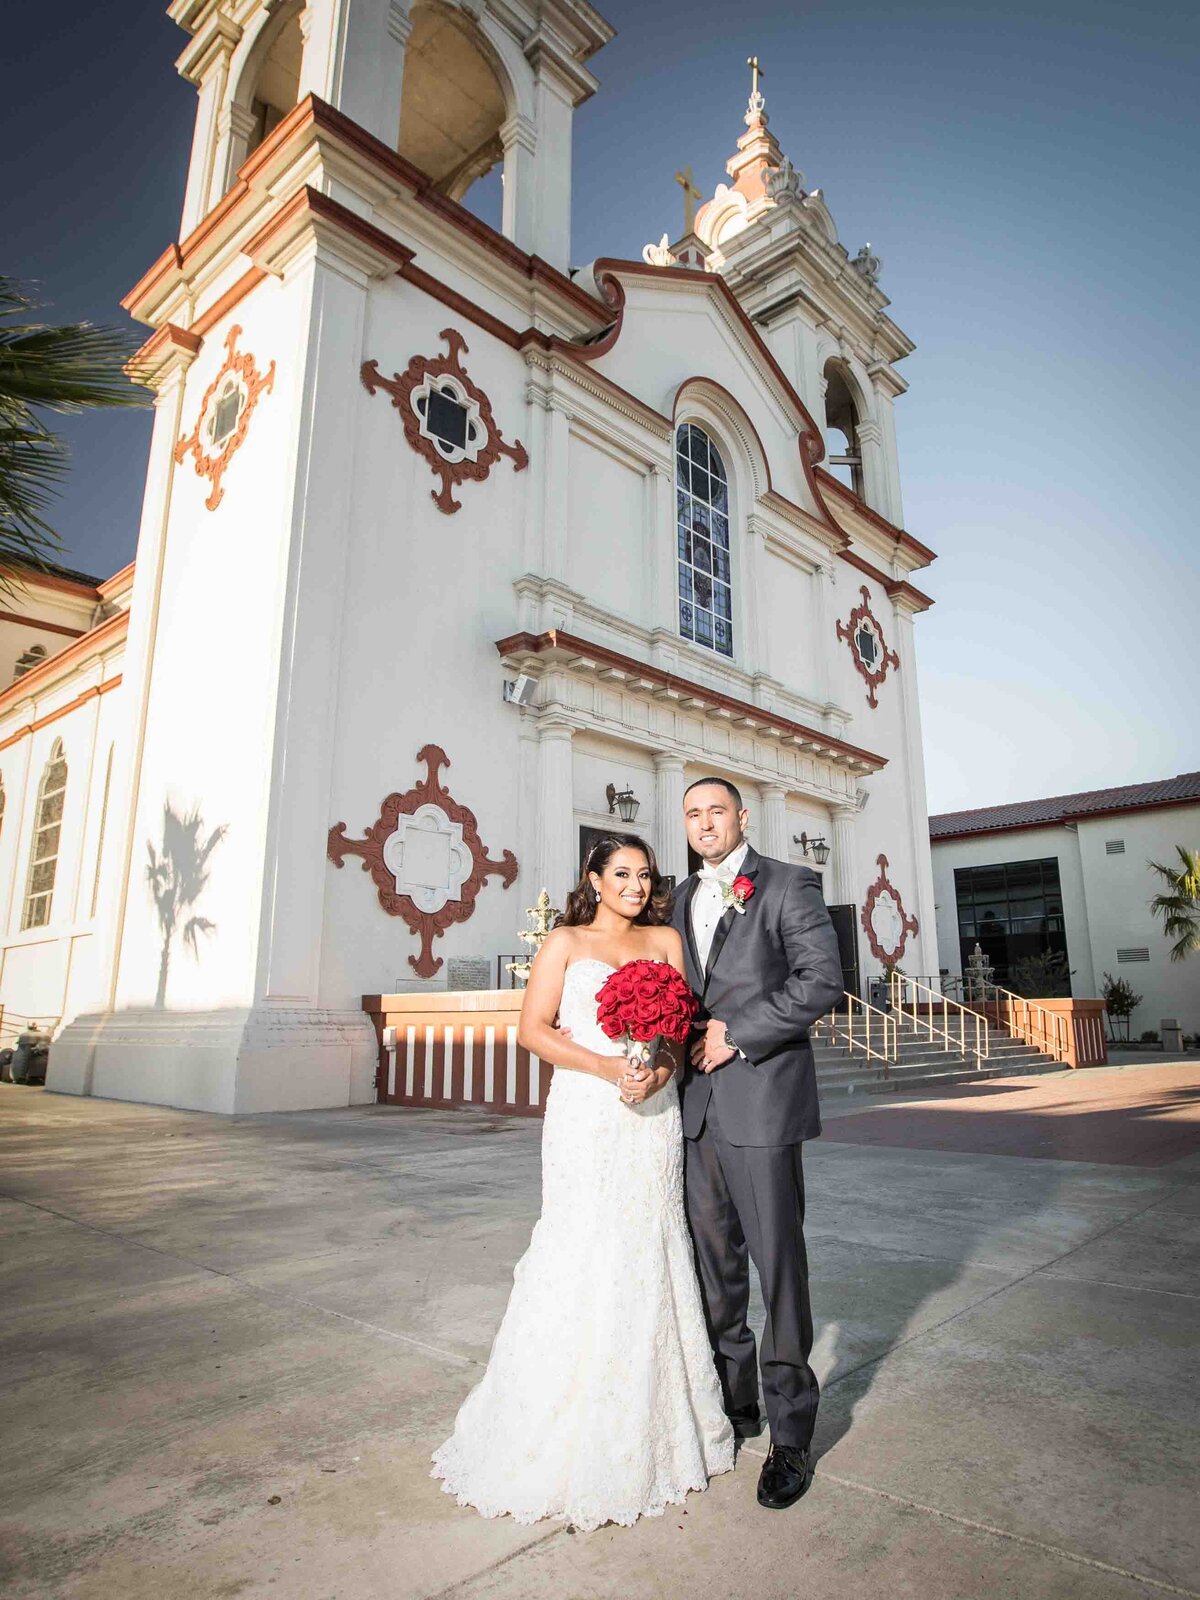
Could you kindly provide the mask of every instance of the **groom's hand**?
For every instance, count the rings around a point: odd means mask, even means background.
[[[708,1073],[722,1066],[732,1059],[736,1052],[725,1045],[726,1026],[724,1022],[715,1018],[709,1020],[704,1030],[696,1036],[691,1047],[691,1063],[697,1070]]]

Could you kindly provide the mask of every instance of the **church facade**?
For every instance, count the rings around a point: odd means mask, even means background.
[[[910,342],[889,317],[870,250],[849,256],[826,205],[776,144],[756,77],[727,175],[674,241],[572,268],[569,237],[572,111],[598,87],[589,63],[613,32],[586,0],[173,0],[199,105],[181,229],[124,302],[150,330],[137,367],[155,393],[155,417],[135,568],[97,588],[92,622],[0,694],[5,1005],[53,1025],[51,1088],[230,1112],[369,1101],[377,1053],[362,994],[440,988],[499,972],[541,887],[559,904],[596,829],[638,832],[677,881],[689,870],[680,806],[687,782],[717,772],[742,788],[759,850],[819,869],[856,992],[891,962],[919,975],[939,972],[920,730],[913,619],[931,603],[911,579],[934,555],[903,528],[893,411]],[[502,229],[491,229],[460,203],[472,183],[499,164],[504,172]]]

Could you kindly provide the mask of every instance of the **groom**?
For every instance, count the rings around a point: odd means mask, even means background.
[[[685,791],[684,812],[688,841],[704,864],[677,891],[671,920],[683,938],[688,978],[702,1006],[680,1089],[686,1149],[686,1199],[711,1341],[728,1413],[740,1437],[761,1432],[754,1336],[748,1326],[749,1257],[756,1265],[767,1314],[759,1354],[771,1446],[758,1482],[757,1501],[771,1510],[792,1505],[809,1487],[809,1453],[820,1391],[809,1361],[813,1338],[803,1226],[802,1142],[821,1132],[809,1028],[843,996],[838,943],[814,871],[757,855],[743,836],[749,817],[736,787],[721,778],[704,778]]]

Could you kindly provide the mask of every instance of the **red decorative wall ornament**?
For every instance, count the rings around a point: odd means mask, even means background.
[[[232,325],[225,339],[226,359],[204,394],[192,435],[179,438],[174,451],[175,462],[181,464],[189,452],[193,455],[196,474],[210,479],[211,489],[204,505],[211,511],[217,508],[223,497],[222,477],[231,460],[244,441],[260,395],[273,389],[275,366],[274,360],[265,374],[258,371],[253,354],[235,350],[242,329],[239,325]]]
[[[461,356],[469,350],[461,334],[447,328],[439,334],[448,346],[448,355],[435,357],[413,356],[404,372],[384,379],[374,358],[360,368],[363,384],[372,396],[382,389],[391,394],[393,407],[400,413],[406,440],[441,479],[441,489],[429,493],[442,512],[452,514],[462,507],[451,489],[465,481],[484,481],[502,454],[511,458],[518,473],[528,465],[528,454],[521,443],[508,444],[496,424],[488,396],[473,382],[461,364]]]
[[[881,854],[876,858],[881,874],[869,889],[861,913],[861,921],[872,953],[882,964],[897,964],[903,955],[909,934],[919,933],[918,920],[906,913],[899,890],[889,880],[887,874],[888,861],[885,855]]]
[[[886,677],[889,667],[900,669],[899,656],[886,645],[881,625],[871,611],[869,589],[864,585],[859,589],[863,600],[851,613],[847,622],[837,622],[837,636],[848,643],[856,668],[866,681],[868,688],[867,699],[872,708],[877,708],[876,690]]]
[[[492,861],[480,839],[474,814],[454,800],[439,781],[438,770],[451,764],[442,748],[431,744],[422,748],[416,759],[427,766],[427,777],[406,793],[392,793],[383,800],[379,817],[360,840],[347,839],[344,821],[329,829],[326,855],[341,869],[347,855],[357,855],[376,886],[381,907],[390,915],[401,916],[421,941],[419,956],[407,958],[419,978],[433,978],[444,962],[431,954],[432,941],[454,923],[467,921],[473,915],[476,897],[489,875],[499,875],[507,889],[517,877],[518,863],[512,852],[505,849],[501,861]]]

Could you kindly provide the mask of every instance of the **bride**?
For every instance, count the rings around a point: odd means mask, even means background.
[[[632,960],[654,958],[683,972],[682,940],[669,925],[653,852],[634,836],[613,836],[595,844],[564,914],[536,957],[523,1001],[519,1042],[556,1068],[547,1098],[542,1145],[542,1210],[527,1251],[515,1268],[513,1290],[483,1378],[459,1410],[452,1436],[432,1457],[445,1491],[487,1516],[510,1515],[523,1524],[554,1516],[584,1530],[658,1514],[733,1465],[734,1445],[712,1358],[684,1212],[681,1127],[671,1047],[661,1040],[655,1068],[634,1070],[596,1023],[596,994],[611,973]]]

